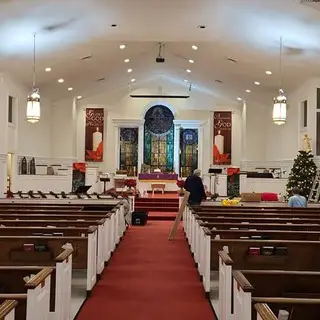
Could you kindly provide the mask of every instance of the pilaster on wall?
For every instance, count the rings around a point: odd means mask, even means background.
[[[118,169],[120,166],[120,129],[123,128],[137,128],[139,129],[138,136],[138,171],[139,171],[143,162],[143,156],[144,134],[144,120],[138,119],[112,119],[113,124],[114,128],[114,137],[115,147],[114,151],[115,159],[115,163],[114,161],[116,168],[113,169]]]
[[[4,197],[4,194],[6,191],[7,171],[7,155],[5,154],[0,154],[0,198],[3,197]]]

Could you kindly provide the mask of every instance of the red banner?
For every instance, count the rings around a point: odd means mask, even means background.
[[[86,111],[85,135],[85,161],[102,162],[103,160],[103,143],[104,121],[104,108],[87,108]]]
[[[213,159],[214,159],[213,163],[217,165],[231,165],[232,141],[232,112],[228,111],[220,111],[214,112],[213,127]]]

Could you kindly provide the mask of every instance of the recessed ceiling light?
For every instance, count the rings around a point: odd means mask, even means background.
[[[265,72],[267,75],[271,75],[273,73],[271,71],[267,71]]]
[[[260,85],[260,82],[256,81],[253,83],[256,85]]]
[[[70,87],[69,86],[68,91],[72,91],[73,89],[74,88]]]
[[[189,58],[189,63],[193,64],[194,62],[194,60],[190,59]]]
[[[130,59],[125,59],[124,61],[125,63],[129,63],[130,61]]]
[[[186,69],[187,74],[188,73],[191,73],[191,70],[190,69]]]
[[[64,79],[60,78],[62,79],[58,79],[59,84],[60,83],[63,83],[64,81]]]
[[[127,72],[130,73],[134,70],[131,69],[128,69]]]
[[[236,99],[240,101],[243,99],[239,97]]]
[[[46,73],[47,72],[50,72],[52,69],[49,67],[45,68]]]
[[[119,26],[116,24],[111,24],[111,27],[115,28]]]
[[[214,81],[217,83],[222,83],[224,82],[218,79]]]
[[[204,25],[198,25],[197,27],[201,29],[205,29],[207,27]]]
[[[77,96],[77,99],[81,99],[82,98],[81,94],[80,96]]]
[[[131,79],[131,82],[135,82],[137,80],[135,79]]]
[[[198,47],[196,45],[192,45],[192,49],[194,50],[198,50]]]
[[[246,92],[249,93],[252,91],[248,89],[247,88]]]
[[[122,50],[126,48],[126,45],[123,44],[118,47]]]

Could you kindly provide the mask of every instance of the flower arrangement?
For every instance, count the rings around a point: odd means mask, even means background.
[[[185,183],[185,181],[181,179],[179,180],[177,180],[176,184],[180,189],[178,192],[179,196],[183,196],[184,194],[184,190],[183,190]]]
[[[235,199],[223,199],[221,202],[223,206],[225,206],[238,205],[240,201],[241,200]]]
[[[184,180],[180,179],[179,181],[178,179],[176,183],[177,185],[180,189],[184,188],[185,182]]]
[[[136,187],[137,183],[135,179],[127,179],[125,182],[125,186],[129,187],[127,188],[132,188]]]

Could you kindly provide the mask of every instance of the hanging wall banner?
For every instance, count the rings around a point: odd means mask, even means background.
[[[103,143],[104,121],[104,108],[86,108],[85,137],[85,160],[95,162],[103,162]]]
[[[86,163],[73,163],[72,178],[72,192],[75,192],[80,186],[84,186],[85,184],[85,183]]]
[[[226,111],[220,111],[214,112],[213,127],[213,134],[214,132],[213,139],[214,139],[213,144],[213,163],[217,165],[227,165],[231,164],[231,159],[232,137],[232,112]]]

